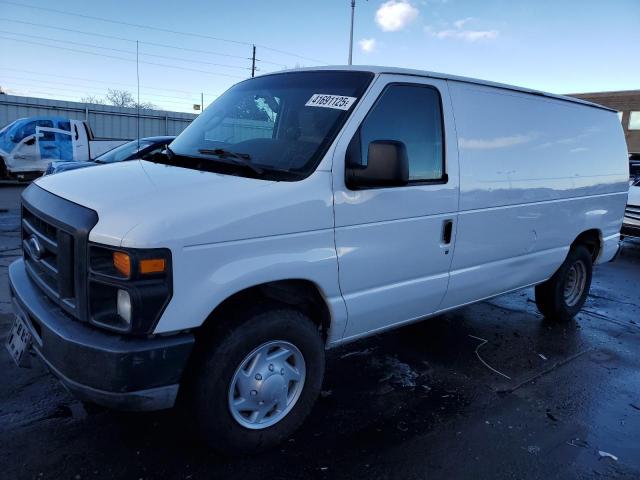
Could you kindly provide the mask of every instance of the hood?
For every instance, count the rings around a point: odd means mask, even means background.
[[[50,174],[59,173],[77,169],[95,166],[100,165],[92,161],[55,161],[51,163],[50,169],[47,170],[47,173]]]
[[[328,172],[320,172],[300,182],[278,182],[200,171],[136,160],[99,166],[101,168],[84,168],[41,178],[35,182],[39,187],[97,212],[99,221],[90,234],[90,240],[99,243],[132,247],[183,247],[314,230],[332,227],[331,204],[331,184]]]

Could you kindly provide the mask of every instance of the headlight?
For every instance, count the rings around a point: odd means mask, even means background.
[[[169,249],[140,249],[118,248],[94,244],[89,244],[88,290],[89,296],[89,321],[96,325],[121,332],[140,333],[151,333],[172,295],[171,256]]]
[[[126,324],[130,325],[131,323],[132,310],[131,303],[131,299],[129,294],[126,290],[118,289],[117,294],[117,314]]]

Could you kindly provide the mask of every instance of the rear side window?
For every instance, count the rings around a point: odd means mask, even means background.
[[[369,143],[378,140],[393,140],[403,142],[406,146],[409,163],[409,182],[434,181],[444,180],[444,168],[442,114],[440,96],[434,87],[397,84],[388,86],[384,91],[363,122],[360,129],[361,139],[361,157],[366,164]]]

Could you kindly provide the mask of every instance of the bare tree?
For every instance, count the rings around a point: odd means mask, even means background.
[[[103,99],[93,95],[89,95],[81,98],[81,102],[105,105],[111,105],[119,107],[137,108],[138,104],[135,100],[134,96],[129,91],[116,89],[109,89]],[[140,102],[139,107],[141,109],[154,109],[155,105],[150,102]]]
[[[140,109],[155,109],[156,107],[153,103],[149,102],[141,102],[139,105]],[[135,107],[139,104],[135,103],[134,106]]]
[[[110,88],[105,96],[106,101],[111,105],[119,107],[133,107],[136,103],[132,94],[125,90],[112,89]]]
[[[105,103],[104,99],[102,99],[96,96],[92,95],[88,95],[81,98],[80,101],[84,103],[97,104],[103,105]]]
[[[137,108],[138,104],[135,100],[133,95],[129,92],[125,90],[109,89],[105,96],[106,100],[110,105],[121,107]],[[140,109],[151,109],[156,108],[154,104],[150,102],[141,102],[139,105]]]

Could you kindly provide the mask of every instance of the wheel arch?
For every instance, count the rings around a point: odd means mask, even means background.
[[[236,312],[258,305],[284,305],[296,308],[309,317],[318,328],[325,343],[328,337],[332,318],[330,306],[325,295],[319,285],[309,279],[295,278],[266,282],[246,287],[228,296],[217,305],[207,317],[200,328],[201,331],[210,333],[221,329],[237,320]]]
[[[575,238],[571,245],[572,248],[578,245],[583,245],[588,249],[591,255],[593,263],[595,264],[602,250],[603,240],[603,236],[601,230],[597,229],[590,229],[582,232]]]

